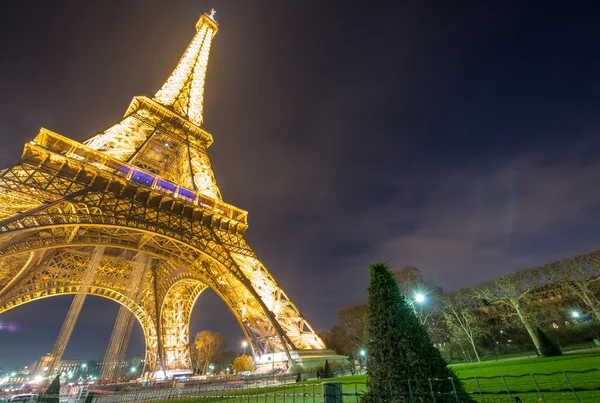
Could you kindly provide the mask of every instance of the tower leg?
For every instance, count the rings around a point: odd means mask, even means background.
[[[180,280],[172,286],[167,293],[163,302],[161,316],[162,345],[164,357],[164,362],[169,373],[173,375],[180,373],[193,373],[193,367],[190,355],[190,343],[189,326],[192,310],[195,302],[200,293],[208,287],[205,284],[197,280],[188,280]]]
[[[124,306],[120,306],[115,324],[104,359],[102,368],[101,379],[117,379],[123,375],[123,363],[134,323],[134,315]],[[130,277],[128,281],[126,295],[137,303],[139,302],[144,278],[145,270],[148,264],[148,256],[139,252],[135,260]]]
[[[52,376],[59,366],[63,354],[70,339],[73,330],[84,303],[88,289],[93,279],[102,257],[104,253],[105,246],[95,248],[90,259],[82,280],[80,291],[75,297],[70,307],[52,352],[52,358],[47,373]]]

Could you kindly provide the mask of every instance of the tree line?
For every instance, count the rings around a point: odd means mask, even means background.
[[[254,367],[254,363],[252,357],[244,354],[237,354],[232,351],[224,351],[227,345],[225,337],[217,332],[208,330],[204,330],[196,334],[194,340],[190,346],[190,352],[194,373],[205,375],[210,372],[215,373],[236,373],[249,371],[253,371]]]
[[[415,314],[427,330],[430,338],[449,358],[465,358],[479,361],[481,353],[499,355],[513,350],[533,348],[540,353],[547,344],[546,333],[556,340],[562,338],[564,342],[588,339],[599,339],[598,335],[600,319],[600,250],[513,273],[507,273],[485,283],[447,293],[431,281],[425,278],[417,267],[408,266],[394,273],[401,291],[412,304]],[[322,332],[321,336],[328,347],[339,353],[356,359],[361,348],[366,347],[365,332],[367,309],[366,303],[338,310],[338,322],[327,332]]]

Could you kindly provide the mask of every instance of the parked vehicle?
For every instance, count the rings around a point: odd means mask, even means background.
[[[34,403],[38,401],[39,395],[37,394],[27,393],[29,394],[22,394],[14,395],[10,398],[9,403]]]

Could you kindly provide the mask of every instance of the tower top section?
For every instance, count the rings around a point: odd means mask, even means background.
[[[181,115],[196,125],[202,127],[203,123],[203,113],[204,87],[210,49],[212,39],[218,31],[218,25],[214,18],[214,8],[210,14],[205,13],[200,18],[196,25],[197,32],[171,75],[155,95],[154,100]]]

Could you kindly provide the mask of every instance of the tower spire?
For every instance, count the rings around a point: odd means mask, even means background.
[[[205,13],[201,16],[196,25],[196,33],[173,72],[152,99],[144,96],[135,97],[121,121],[87,140],[84,144],[109,156],[141,168],[146,173],[132,175],[134,180],[143,180],[146,185],[156,186],[152,175],[159,175],[162,180],[166,180],[171,192],[178,186],[188,189],[188,196],[193,199],[196,192],[219,201],[222,199],[210,162],[207,149],[212,142],[212,135],[202,128],[204,87],[211,41],[218,29],[213,10],[210,15]]]
[[[187,118],[196,125],[202,126],[203,120],[203,103],[204,87],[210,49],[212,39],[218,30],[218,25],[214,19],[214,8],[210,14],[203,14],[196,25],[197,32],[173,72],[154,97],[155,100],[165,106],[171,107],[176,112]]]

